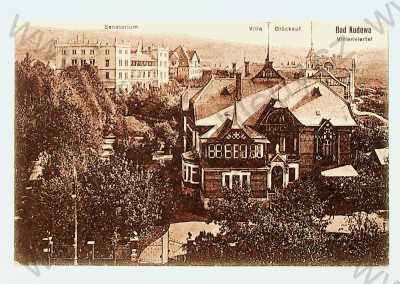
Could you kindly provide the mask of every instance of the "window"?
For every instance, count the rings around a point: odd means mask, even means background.
[[[222,173],[222,186],[232,188],[232,186],[236,184],[236,185],[243,186],[245,185],[250,186],[250,172],[232,171],[228,172]]]
[[[128,54],[128,50],[126,48],[125,53],[126,54]]]
[[[129,64],[129,60],[125,60],[125,66],[128,66]]]
[[[118,74],[118,78],[121,79],[122,79],[122,72],[119,72]]]
[[[66,63],[66,59],[64,57],[62,60],[62,67],[65,67]]]
[[[222,145],[220,144],[216,144],[215,147],[215,157],[220,158],[222,157]]]
[[[125,79],[128,79],[128,73],[126,71],[125,73],[124,76],[125,74]]]
[[[122,49],[119,49],[119,54],[122,54]]]
[[[71,63],[73,66],[77,65],[77,59],[72,59]]]
[[[239,158],[239,146],[241,145],[237,144],[234,144],[233,147],[233,156],[235,159]]]
[[[110,61],[111,60],[107,59],[105,61],[105,67],[109,67],[110,65]]]
[[[131,60],[131,66],[134,66],[134,60]]]
[[[109,55],[110,54],[109,49],[106,49],[105,52],[106,55]]]
[[[85,65],[86,64],[86,60],[85,59],[81,59],[81,65]]]
[[[119,59],[119,66],[123,66],[123,60],[121,59]]]
[[[94,55],[94,50],[92,48],[90,51],[90,55]]]
[[[62,52],[63,55],[66,55],[67,53],[65,49],[63,49]]]
[[[245,144],[241,144],[240,147],[240,158],[245,159],[247,158],[247,145]]]
[[[230,144],[226,144],[225,147],[225,158],[232,158],[232,145]]]
[[[131,71],[131,79],[135,78],[134,77],[134,73],[135,72]]]
[[[333,152],[332,145],[332,141],[327,139],[328,140],[324,140],[322,146],[322,154],[324,157],[328,157],[332,156]]]
[[[106,79],[110,79],[109,74],[109,72],[106,72],[105,75],[106,75]]]
[[[215,158],[215,145],[213,144],[209,144],[208,147],[208,154],[209,158]]]
[[[72,51],[73,56],[74,55],[76,55],[76,50],[74,48]]]
[[[95,59],[90,59],[90,63],[91,65],[95,65]]]
[[[298,147],[297,142],[297,138],[295,137],[293,141],[293,151],[296,152],[297,152],[298,149],[296,148]]]
[[[188,182],[189,180],[189,174],[190,168],[186,165],[188,164],[183,163],[182,166],[183,166],[182,173],[183,177],[183,181]]]
[[[335,159],[335,143],[336,135],[333,128],[329,122],[322,126],[323,127],[319,130],[317,143],[318,151],[319,155],[322,156],[323,160],[327,162],[330,161],[334,161]]]
[[[257,151],[256,146],[255,144],[251,144],[250,147],[250,158],[255,158],[256,156],[256,149]]]
[[[257,144],[257,148],[256,155],[257,158],[263,158],[263,144]]]
[[[196,165],[194,165],[183,162],[182,165],[182,177],[184,182],[188,182],[194,184],[199,184],[199,176],[200,172],[199,171],[199,167]]]
[[[85,49],[82,49],[81,52],[82,55],[85,55]]]
[[[197,167],[196,166],[192,166],[190,167],[191,169],[190,182],[193,183],[198,183],[199,177],[198,179],[199,175],[199,172]]]
[[[295,175],[296,169],[294,168],[289,168],[289,182],[293,182],[295,179]]]
[[[284,136],[280,136],[279,143],[279,151],[281,152],[285,152],[285,146],[286,146],[285,144],[286,140]]]

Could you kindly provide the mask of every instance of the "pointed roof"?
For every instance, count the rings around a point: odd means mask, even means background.
[[[271,158],[271,162],[279,162],[277,163],[281,162],[285,163],[287,159],[286,156],[286,155],[280,153],[276,153],[272,159]]]
[[[184,46],[180,45],[176,48],[176,49],[169,53],[170,58],[173,56],[177,56],[178,58],[179,66],[189,66],[189,63],[196,54],[197,58],[199,58],[199,57],[196,51],[197,50],[191,49],[187,50]]]
[[[235,126],[232,119],[228,118],[225,118],[224,122],[220,125],[216,125],[209,130],[200,137],[201,138],[209,139],[210,138],[221,139],[223,138],[229,133],[233,130],[238,130],[243,131],[246,136],[251,139],[265,139],[266,143],[270,143],[266,136],[260,133],[251,127],[246,125],[239,125]]]

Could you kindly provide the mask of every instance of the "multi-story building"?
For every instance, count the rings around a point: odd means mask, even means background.
[[[109,89],[124,89],[129,90],[134,86],[147,87],[159,87],[169,82],[168,65],[168,58],[169,50],[166,48],[152,46],[145,48],[141,42],[134,48],[130,43],[124,42],[120,42],[115,39],[113,43],[98,41],[94,42],[79,40],[62,43],[57,40],[55,41],[56,57],[56,70],[62,70],[69,66],[81,66],[85,64],[90,64],[96,66],[98,70],[98,74],[105,87]]]
[[[170,69],[169,67],[170,77],[180,80],[189,80],[198,79],[202,77],[203,73],[202,67],[200,63],[200,58],[198,54],[195,50],[188,50],[182,46],[178,46],[175,50],[171,51],[169,55]]]
[[[312,24],[311,27],[311,45],[306,57],[306,64],[305,77],[318,79],[332,88],[346,100],[350,102],[355,98],[355,77],[356,67],[354,58],[346,57],[339,55],[328,56],[326,55],[318,55],[313,48],[312,31]]]
[[[266,62],[262,65],[245,63],[244,76],[233,68],[235,76],[231,78],[212,78],[207,85],[196,91],[188,90],[189,98],[184,97],[182,101],[184,149],[182,156],[182,179],[183,189],[200,195],[206,207],[209,199],[222,197],[222,187],[231,187],[236,183],[250,187],[254,198],[270,198],[276,188],[286,187],[289,183],[317,169],[328,169],[351,162],[351,133],[356,124],[347,101],[321,80],[313,78],[300,79],[286,82],[273,67],[267,56]]]

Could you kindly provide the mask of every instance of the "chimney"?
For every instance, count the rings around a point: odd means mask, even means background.
[[[238,72],[235,74],[236,78],[236,89],[235,100],[240,101],[242,96],[241,78],[241,74],[242,73]]]
[[[232,73],[235,74],[236,72],[236,62],[233,62],[232,65]]]
[[[249,61],[245,61],[244,63],[245,65],[245,77],[249,76],[250,75],[249,68]]]

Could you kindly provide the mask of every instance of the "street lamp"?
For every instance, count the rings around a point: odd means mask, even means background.
[[[77,245],[78,238],[77,233],[77,224],[78,226],[77,217],[77,200],[76,202],[77,197],[76,194],[72,194],[71,196],[74,201],[74,221],[75,225],[74,236],[74,265],[78,265]]]

